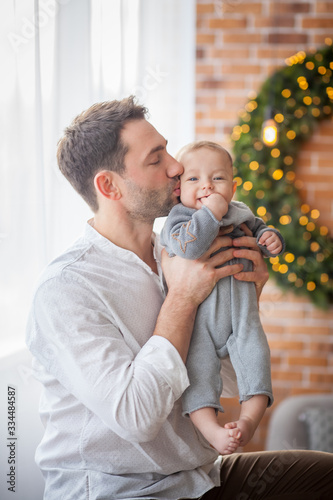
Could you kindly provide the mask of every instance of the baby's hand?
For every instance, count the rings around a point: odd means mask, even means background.
[[[216,218],[216,219],[221,220],[223,216],[227,213],[228,209],[228,205],[227,201],[223,198],[223,196],[217,193],[213,193],[206,197],[201,198],[201,200],[202,204],[209,208]]]
[[[259,240],[259,243],[267,248],[268,251],[273,254],[277,254],[281,252],[282,248],[282,244],[280,239],[276,233],[272,231],[265,231]]]

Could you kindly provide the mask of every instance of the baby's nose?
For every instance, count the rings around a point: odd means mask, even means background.
[[[208,180],[204,182],[202,186],[202,189],[212,189],[212,183]]]

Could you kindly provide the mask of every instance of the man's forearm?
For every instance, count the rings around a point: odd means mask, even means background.
[[[167,296],[159,314],[154,333],[167,339],[178,351],[185,364],[192,333],[195,318],[198,307],[189,301],[184,300],[180,294],[174,293],[169,293]]]

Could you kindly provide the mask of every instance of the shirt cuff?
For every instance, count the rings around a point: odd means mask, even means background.
[[[176,399],[178,399],[189,385],[189,381],[186,368],[178,351],[166,338],[158,335],[153,335],[141,349],[136,358],[137,359],[149,364],[156,370],[173,391]]]

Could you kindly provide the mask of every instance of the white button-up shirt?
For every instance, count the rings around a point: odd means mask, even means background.
[[[198,497],[219,483],[217,454],[196,430],[188,418],[182,417],[180,396],[189,384],[185,366],[177,350],[164,337],[152,336],[165,293],[160,263],[160,248],[158,237],[154,238],[155,257],[159,272],[158,276],[134,253],[116,246],[87,224],[85,235],[70,249],[48,266],[38,285],[32,307],[27,330],[27,344],[34,357],[35,374],[44,386],[40,407],[41,418],[45,426],[45,433],[36,453],[36,460],[46,479],[45,500],[144,499],[170,499]]]

